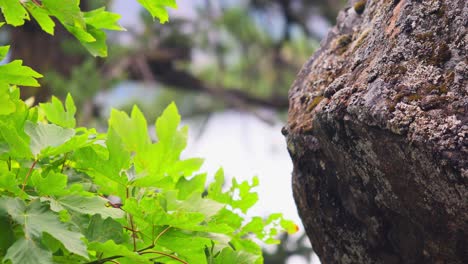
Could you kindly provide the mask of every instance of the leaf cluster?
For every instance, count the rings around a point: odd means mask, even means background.
[[[104,57],[107,56],[106,36],[105,30],[126,30],[117,23],[120,18],[119,14],[106,11],[104,7],[89,11],[82,11],[80,8],[80,0],[0,0],[0,7],[7,24],[14,26],[20,26],[32,18],[38,23],[42,30],[53,36],[57,21],[69,32],[78,39],[81,43],[92,55]],[[162,24],[168,21],[167,7],[175,8],[176,4],[175,0],[160,0],[156,1],[150,0],[136,0],[150,13],[153,18],[158,18]]]
[[[253,189],[259,182],[255,177],[251,183],[234,180],[227,187],[222,169],[218,171],[213,182],[208,183],[206,174],[198,172],[203,160],[196,158],[182,159],[181,154],[187,143],[188,127],[180,127],[181,118],[174,103],[169,105],[155,123],[155,135],[149,136],[147,122],[140,110],[135,105],[130,114],[113,109],[109,119],[107,133],[99,133],[93,128],[76,127],[75,115],[77,110],[72,97],[68,95],[64,103],[53,96],[51,102],[33,106],[21,99],[18,85],[38,86],[37,79],[42,76],[18,60],[0,66],[0,263],[24,264],[41,263],[201,263],[263,263],[259,241],[272,244],[280,242],[275,238],[279,231],[295,232],[297,227],[277,213],[266,218],[258,217],[247,219],[244,214],[259,200]],[[99,35],[100,29],[120,29],[115,26],[116,16],[101,8],[87,13],[77,9],[79,1],[28,1],[0,0],[0,6],[8,24],[21,25],[31,14],[48,33],[53,29],[52,15],[59,21],[86,46],[82,38]],[[175,5],[169,0],[156,2],[139,0],[143,6],[162,21],[166,19],[164,6]],[[9,51],[6,45],[0,48],[0,60]]]
[[[55,97],[51,102],[30,108],[19,97],[19,89],[15,87],[3,87],[2,94],[9,95],[3,100],[15,110],[1,112],[0,132],[0,230],[3,235],[0,240],[0,261],[14,263],[86,263],[104,263],[117,260],[121,263],[262,263],[261,248],[255,241],[261,240],[267,243],[278,243],[275,237],[281,228],[294,233],[296,226],[276,213],[267,218],[255,217],[247,221],[243,216],[258,199],[257,194],[251,190],[259,183],[255,177],[252,183],[233,180],[230,186],[225,186],[223,171],[218,171],[213,182],[208,184],[206,174],[197,172],[202,164],[202,160],[197,158],[185,159],[179,158],[187,143],[187,127],[179,128],[180,116],[175,105],[171,103],[156,122],[156,140],[152,140],[148,133],[147,122],[138,108],[134,107],[130,115],[117,110],[112,110],[107,133],[98,133],[94,129],[76,128],[74,116],[76,110],[72,97],[68,96],[64,105]]]

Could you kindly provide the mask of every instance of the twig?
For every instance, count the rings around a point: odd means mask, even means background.
[[[140,255],[149,254],[156,254],[168,257],[178,261],[185,264],[189,264],[189,263],[173,255],[168,254],[163,252],[157,251],[148,251],[144,252],[141,252]]]
[[[128,213],[130,224],[132,231],[133,249],[134,253],[135,252],[137,251],[136,242],[136,235],[135,228],[133,220],[133,216],[129,213]],[[128,200],[129,196],[129,190],[127,186],[126,191],[126,197]]]
[[[104,263],[108,261],[112,261],[112,260],[124,257],[125,256],[118,255],[117,256],[113,256],[102,259],[97,260],[85,263],[86,264],[100,264]]]
[[[169,226],[166,228],[160,233],[158,235],[154,241],[153,243],[155,246],[160,237],[166,233],[171,227],[172,226]]]
[[[22,191],[24,191],[25,187],[30,176],[37,162],[37,160],[34,160],[34,161],[27,174],[23,182],[22,187]]]
[[[59,172],[63,173],[64,168],[66,160],[67,160],[68,153],[69,152],[65,153],[64,158],[61,169],[61,171]]]
[[[9,156],[8,161],[7,159],[8,170],[11,171],[11,156]]]

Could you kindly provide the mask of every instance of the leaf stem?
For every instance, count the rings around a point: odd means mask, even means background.
[[[166,233],[171,227],[172,226],[168,226],[168,227],[164,229],[161,233],[159,233],[155,240],[154,239],[153,245],[157,245],[156,244],[160,237]]]
[[[135,252],[137,251],[136,240],[136,235],[135,228],[133,220],[133,216],[129,213],[128,213],[130,224],[132,231],[133,249],[134,253]],[[126,197],[128,200],[129,196],[129,189],[127,186],[126,191]]]
[[[97,260],[85,263],[88,264],[99,264],[114,260],[115,259],[121,258],[125,256],[116,255],[118,256],[113,256]]]
[[[11,156],[9,156],[8,161],[7,159],[8,170],[11,171]]]
[[[27,174],[22,184],[22,191],[24,191],[25,187],[30,176],[37,162],[37,160],[34,160],[34,161]]]
[[[66,160],[67,160],[68,153],[69,152],[65,153],[64,158],[61,169],[60,173],[63,173],[64,168]]]
[[[189,264],[189,263],[173,255],[169,254],[159,251],[144,251],[146,252],[141,252],[140,255],[149,254],[156,254],[168,257],[178,261],[184,264]]]

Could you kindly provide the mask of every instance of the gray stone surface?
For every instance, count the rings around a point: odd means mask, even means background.
[[[388,1],[368,1],[361,15],[352,6],[339,13],[337,24],[323,41],[321,47],[303,67],[290,91],[290,106],[287,125],[283,131],[286,136],[289,151],[294,162],[293,189],[299,212],[314,248],[324,263],[468,263],[468,82],[467,35],[468,17],[468,2],[464,0]]]

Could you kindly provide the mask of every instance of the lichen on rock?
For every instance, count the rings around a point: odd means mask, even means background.
[[[288,115],[287,139],[294,165],[293,178],[294,194],[298,209],[314,248],[324,263],[463,263],[466,258],[466,238],[468,234],[468,85],[467,36],[468,6],[464,0],[436,0],[418,1],[400,0],[396,1],[366,1],[365,11],[359,14],[355,7],[356,1],[338,15],[337,24],[323,41],[321,47],[304,66],[290,90],[290,107]]]

